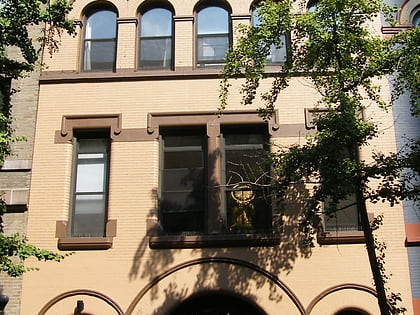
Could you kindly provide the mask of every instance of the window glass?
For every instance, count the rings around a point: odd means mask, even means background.
[[[270,226],[270,222],[271,218],[269,208],[270,199],[264,186],[267,178],[267,168],[265,164],[265,147],[266,139],[264,134],[224,134],[225,145],[224,170],[224,180],[226,188],[226,207],[228,226],[229,232],[258,231],[262,231]]]
[[[104,138],[90,139],[81,138],[76,140],[75,171],[73,205],[71,225],[71,236],[78,237],[100,237],[104,236],[106,217],[106,202],[108,179],[108,158],[109,140]]]
[[[141,15],[140,24],[139,59],[139,68],[171,68],[172,66],[172,19],[172,12],[166,9],[160,8],[156,8],[147,11]]]
[[[181,234],[186,235],[206,232],[208,226],[219,224],[224,233],[241,233],[268,232],[271,228],[271,201],[266,185],[268,177],[265,157],[267,150],[267,135],[263,132],[259,132],[260,128],[247,128],[255,132],[237,132],[237,126],[230,126],[223,129],[222,140],[212,152],[208,152],[206,146],[208,138],[203,136],[203,130],[165,130],[161,139],[162,149],[160,196],[160,221],[164,231],[169,234]],[[216,218],[221,222],[210,222]],[[217,175],[213,170],[218,170]]]
[[[163,136],[163,159],[162,182],[160,207],[161,211],[161,222],[166,233],[175,233],[202,232],[204,225],[205,191],[204,174],[204,149],[203,138],[200,136]]]
[[[418,10],[414,16],[412,22],[412,23],[415,28],[420,27],[420,10]]]
[[[229,48],[230,40],[230,28],[229,15],[228,11],[220,7],[216,7],[207,7],[199,11],[197,15],[197,62],[198,66],[204,66],[208,64],[223,64],[225,55]]]
[[[116,22],[117,15],[115,12],[108,10],[101,10],[95,12],[88,16],[86,23],[84,39],[83,70],[88,71],[113,70],[114,69],[116,54],[116,40],[117,20]]]
[[[276,45],[274,44],[270,45],[270,49],[268,54],[267,57],[267,64],[272,64],[285,62],[287,58],[287,38],[286,34],[281,34],[280,36],[279,34],[282,43],[282,47],[276,47]],[[257,9],[256,9],[252,11],[253,22],[253,26],[255,27],[259,26],[261,22],[261,18],[257,13]]]
[[[357,208],[356,199],[355,194],[346,199],[339,202],[337,206],[338,211],[336,213],[329,215],[325,215],[324,220],[324,227],[325,231],[329,232],[336,231],[356,231],[361,230],[359,216]]]

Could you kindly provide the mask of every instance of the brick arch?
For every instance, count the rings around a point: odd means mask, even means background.
[[[124,313],[120,306],[108,296],[104,294],[97,291],[85,289],[75,289],[77,290],[68,291],[58,295],[45,304],[43,308],[38,312],[38,315],[45,315],[48,310],[53,306],[59,302],[67,298],[79,295],[83,296],[83,295],[97,298],[103,301],[110,306],[115,310],[117,315],[124,315]]]
[[[278,278],[278,277],[264,269],[256,265],[246,261],[234,258],[220,257],[206,257],[187,261],[177,265],[158,275],[143,288],[132,301],[125,313],[125,315],[131,315],[141,300],[154,286],[158,285],[161,281],[180,270],[197,265],[213,263],[228,264],[237,266],[248,269],[261,275],[273,283],[283,291],[290,299],[300,314],[305,315],[307,314],[301,302],[288,286]]]

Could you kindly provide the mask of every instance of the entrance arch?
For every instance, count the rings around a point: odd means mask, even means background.
[[[196,294],[181,303],[172,310],[168,315],[267,315],[263,310],[254,303],[242,297],[222,292],[206,292],[204,293]]]

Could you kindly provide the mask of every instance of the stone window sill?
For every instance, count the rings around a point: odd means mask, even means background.
[[[68,237],[70,238],[58,238],[58,249],[63,250],[103,250],[111,248],[113,243],[113,237],[104,237],[92,238],[88,237],[84,238],[82,237],[78,238],[74,238]]]
[[[322,245],[345,244],[361,244],[365,243],[364,231],[347,231],[327,232],[323,231],[318,233],[317,238],[318,243]]]
[[[56,236],[58,239],[57,246],[59,250],[103,250],[110,249],[113,244],[113,239],[116,235],[117,225],[117,220],[108,220],[106,226],[106,232],[104,237],[71,237],[67,235],[68,227],[68,222],[60,220],[56,222]]]
[[[279,235],[273,234],[221,234],[219,235],[196,235],[192,236],[190,235],[186,236],[180,235],[167,235],[151,236],[149,239],[149,247],[152,249],[170,249],[193,248],[207,248],[211,247],[216,248],[239,247],[252,247],[275,246],[280,243],[280,239]]]

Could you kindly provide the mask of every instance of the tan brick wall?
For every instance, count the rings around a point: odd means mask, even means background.
[[[149,238],[146,234],[147,219],[157,215],[157,192],[159,180],[159,145],[157,140],[152,141],[112,142],[109,193],[109,219],[117,219],[117,235],[114,239],[112,249],[94,251],[80,250],[60,263],[39,263],[32,261],[27,265],[41,267],[40,271],[27,274],[24,279],[22,314],[31,314],[38,311],[58,295],[77,289],[93,290],[107,296],[118,304],[124,312],[129,310],[131,314],[164,314],[179,301],[187,298],[195,292],[207,290],[224,290],[243,295],[256,303],[269,314],[299,314],[298,307],[293,303],[292,294],[304,308],[314,303],[312,314],[331,315],[344,307],[357,306],[375,315],[379,313],[375,300],[371,294],[351,287],[341,290],[331,288],[350,283],[372,288],[372,279],[365,248],[363,244],[317,246],[312,249],[302,247],[296,225],[297,218],[293,212],[285,220],[280,246],[264,247],[152,250],[148,246]],[[28,237],[32,243],[56,251],[55,221],[68,219],[72,165],[72,144],[54,143],[56,131],[60,130],[63,115],[122,114],[122,128],[146,128],[148,113],[217,111],[219,80],[208,77],[180,79],[140,80],[105,82],[87,82],[52,84],[41,84],[35,144],[28,225]],[[368,212],[385,215],[385,224],[377,234],[388,243],[387,266],[393,275],[389,283],[393,290],[402,293],[404,304],[412,314],[406,250],[404,246],[403,212],[399,206],[391,208],[383,204],[369,205]],[[313,107],[319,96],[303,78],[296,78],[277,102],[279,124],[304,124],[304,108]],[[175,22],[176,38],[176,66],[193,68],[193,22],[189,19]],[[381,123],[381,135],[371,146],[363,149],[366,159],[372,149],[395,151],[392,114],[367,106],[366,115]],[[58,301],[47,314],[71,314],[79,298],[85,301],[85,312],[97,314],[115,314],[102,299],[81,294]],[[49,70],[76,70],[79,38],[64,38],[60,54],[45,60],[50,65]],[[127,68],[134,67],[135,29],[132,24],[121,24],[117,67]],[[120,17],[133,17],[140,2],[115,1]],[[193,16],[194,1],[172,1],[177,16]],[[229,99],[229,110],[244,110],[237,89],[241,81],[233,81],[233,92]],[[231,0],[234,15],[248,14],[250,1]],[[277,138],[276,142],[282,144],[305,143],[304,133],[289,137]],[[76,1],[72,16],[79,17],[86,1]],[[315,304],[318,295],[330,288],[332,292]],[[160,282],[153,283],[154,277],[168,273]],[[269,85],[268,81],[261,86],[261,92]],[[211,261],[209,257],[227,260],[223,261]],[[182,263],[192,263],[181,269]]]

